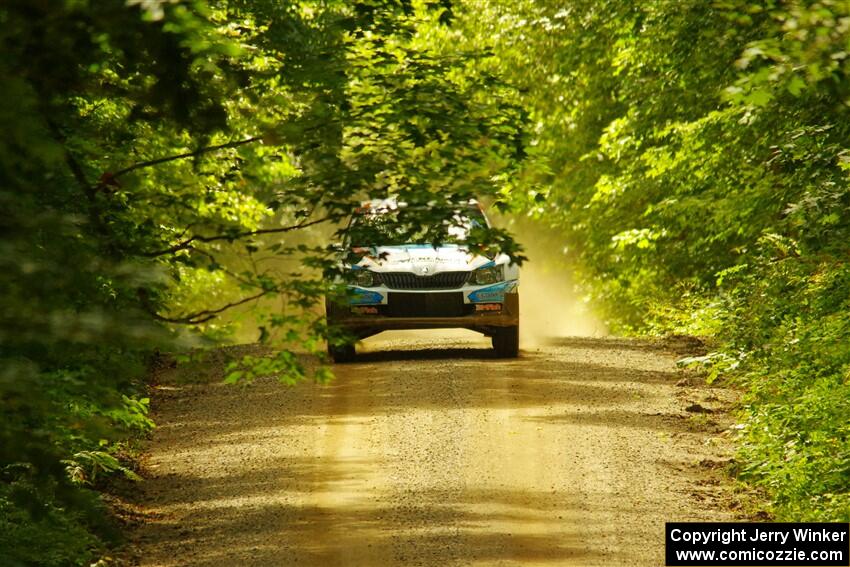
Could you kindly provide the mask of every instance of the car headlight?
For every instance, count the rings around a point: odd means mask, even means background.
[[[380,284],[380,279],[378,275],[371,271],[366,269],[361,269],[351,271],[351,283],[361,287],[373,287]]]
[[[504,271],[503,266],[499,265],[500,266],[495,266],[479,269],[472,272],[471,282],[476,285],[484,285],[496,283],[502,281],[504,278]]]

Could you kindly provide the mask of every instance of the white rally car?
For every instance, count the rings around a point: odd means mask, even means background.
[[[504,253],[490,259],[472,252],[463,244],[464,236],[473,226],[489,223],[480,206],[472,200],[458,211],[448,231],[454,243],[438,245],[399,241],[400,232],[394,229],[395,214],[405,205],[392,200],[367,202],[352,218],[348,234],[368,233],[370,242],[356,242],[351,235],[343,247],[342,271],[346,274],[347,295],[326,301],[327,323],[341,327],[349,337],[359,340],[387,330],[449,328],[467,328],[490,336],[497,357],[514,357],[518,355],[519,331],[519,268]],[[345,362],[355,358],[355,348],[352,342],[331,340],[327,349],[335,362]]]

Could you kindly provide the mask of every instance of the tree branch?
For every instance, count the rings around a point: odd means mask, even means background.
[[[284,227],[254,230],[226,235],[204,236],[196,235],[170,247],[161,250],[140,254],[146,257],[156,257],[175,253],[181,250],[190,248],[192,243],[197,242],[201,242],[205,243],[223,240],[227,240],[231,241],[251,236],[266,234],[283,233],[319,224],[331,220],[336,217],[328,216],[323,218]]]
[[[65,162],[73,177],[88,202],[87,210],[89,222],[96,232],[103,238],[105,247],[111,256],[118,257],[122,255],[115,242],[115,237],[114,233],[103,220],[103,213],[101,205],[97,198],[97,189],[87,179],[83,167],[73,154],[67,143],[67,138],[59,126],[50,117],[45,117],[46,123],[55,141],[61,146],[64,156]]]
[[[221,271],[238,282],[245,286],[252,287],[262,287],[253,282],[246,279],[220,265],[219,264],[217,269]],[[206,257],[216,264],[218,264],[218,262],[214,255],[207,251],[201,249],[195,246],[190,246],[186,249],[188,250]]]
[[[137,163],[114,172],[104,174],[98,185],[104,185],[112,182],[119,177],[135,170],[153,166],[176,160],[194,157],[218,150],[237,147],[258,141],[263,138],[256,136],[242,140],[230,142],[218,145],[201,148],[193,151]]]
[[[217,315],[229,309],[249,302],[260,298],[268,294],[272,293],[272,290],[265,290],[259,293],[225,305],[217,309],[209,310],[205,310],[192,314],[179,317],[168,317],[160,315],[152,308],[147,300],[147,295],[140,289],[139,294],[143,306],[147,312],[157,320],[168,323],[196,325],[206,322],[217,317]]]

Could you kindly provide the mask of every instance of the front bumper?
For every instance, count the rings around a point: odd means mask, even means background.
[[[359,338],[364,338],[386,330],[401,330],[447,328],[465,328],[491,335],[499,328],[519,325],[519,302],[515,281],[508,289],[506,285],[498,296],[490,292],[476,294],[468,291],[432,292],[424,293],[390,292],[378,302],[365,303],[357,300],[358,294],[350,304],[327,302],[327,311],[329,322],[340,326]],[[512,290],[504,293],[504,289]]]

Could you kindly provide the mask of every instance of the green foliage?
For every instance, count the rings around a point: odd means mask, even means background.
[[[327,288],[321,275],[334,267],[328,238],[362,200],[393,195],[421,208],[409,223],[434,228],[428,237],[439,242],[456,205],[473,197],[504,195],[505,180],[523,152],[523,123],[509,88],[477,64],[484,55],[478,50],[432,45],[453,18],[446,2],[222,0],[173,2],[129,2],[122,0],[35,2],[16,0],[0,5],[1,98],[15,103],[0,107],[0,231],[0,409],[0,474],[4,483],[0,556],[22,564],[86,564],[97,555],[105,536],[79,501],[108,474],[134,475],[122,458],[125,439],[146,434],[151,428],[142,380],[154,353],[208,346],[227,337],[231,328],[218,317],[236,308],[260,321],[261,341],[275,344],[273,355],[244,358],[230,370],[229,382],[272,373],[289,382],[308,376],[328,380],[327,368],[307,369],[291,349],[321,352],[325,335],[334,333],[317,314]],[[497,230],[472,244],[485,242],[521,255],[509,235]]]
[[[742,449],[744,478],[767,487],[774,500],[774,510],[780,517],[798,519],[847,519],[850,515],[850,494],[848,490],[850,467],[850,353],[846,339],[850,334],[850,267],[845,260],[822,256],[818,258],[787,256],[786,241],[771,245],[772,254],[760,258],[753,269],[739,273],[729,308],[728,335],[735,337],[728,349],[736,349],[744,357],[741,378],[749,388],[744,402],[748,415]]]
[[[395,196],[413,205],[408,227],[441,242],[456,205],[472,197],[491,199],[501,211],[516,206],[560,229],[588,289],[616,331],[714,334],[723,348],[703,361],[717,375],[733,375],[749,387],[742,450],[745,477],[767,488],[780,518],[848,519],[848,269],[850,186],[847,0],[800,2],[577,0],[568,4],[546,0],[392,1],[188,0],[184,2],[62,1],[42,4],[19,0],[0,5],[0,99],[16,102],[0,107],[0,290],[0,454],[1,555],[22,564],[84,564],[96,556],[107,536],[90,489],[107,474],[133,475],[122,457],[125,440],[151,430],[142,378],[153,353],[214,345],[232,330],[219,316],[235,309],[258,320],[261,342],[274,344],[271,355],[242,358],[227,369],[230,383],[275,374],[285,381],[328,378],[328,369],[308,367],[292,350],[316,352],[342,337],[319,316],[334,264],[330,239],[344,236],[338,226],[363,199]],[[508,233],[474,231],[471,245],[523,257]]]
[[[64,567],[70,565],[90,565],[104,542],[91,533],[97,531],[104,538],[105,530],[98,523],[103,512],[97,505],[95,495],[85,491],[77,491],[73,500],[66,500],[65,507],[56,506],[57,499],[50,499],[44,487],[35,487],[22,480],[0,486],[0,547],[4,552],[4,564],[13,567],[35,565],[50,567]],[[22,503],[32,496],[45,503],[33,509]]]
[[[528,159],[518,175],[526,190],[513,192],[512,200],[549,224],[560,226],[585,286],[613,329],[623,332],[683,332],[714,336],[722,348],[705,358],[686,361],[710,368],[710,377],[731,376],[747,387],[742,455],[744,478],[767,489],[779,519],[849,519],[850,478],[848,344],[850,337],[847,288],[850,185],[848,166],[850,63],[847,56],[849,1],[802,2],[581,0],[573,2],[479,0],[457,11],[467,44],[490,47],[497,54],[488,67],[520,88],[518,98],[534,124]]]

